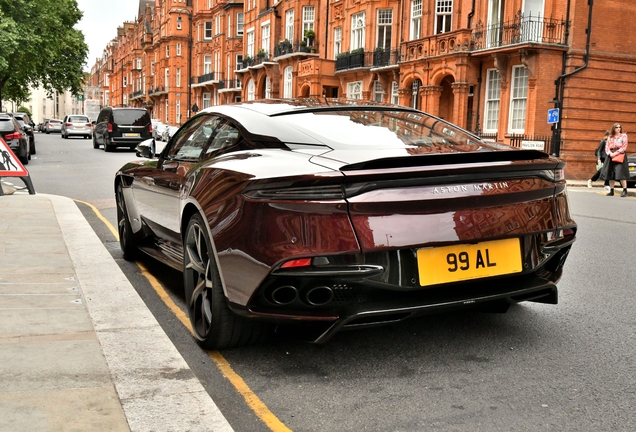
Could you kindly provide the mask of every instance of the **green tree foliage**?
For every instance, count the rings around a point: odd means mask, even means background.
[[[33,116],[31,112],[28,108],[24,106],[20,106],[17,111],[20,112],[26,113],[29,117],[30,118],[34,117]]]
[[[88,52],[88,48],[81,31],[73,27],[83,17],[76,0],[0,0],[0,107],[3,98],[18,101],[28,100],[30,84],[35,87],[41,86],[51,93],[54,89],[60,92],[68,90],[75,94],[83,93],[82,86],[84,77],[83,68]]]

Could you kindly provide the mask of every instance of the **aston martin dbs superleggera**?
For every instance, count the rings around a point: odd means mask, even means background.
[[[150,145],[140,144],[137,155],[147,158],[126,164],[115,176],[120,242],[125,258],[132,259],[140,250],[183,272],[186,303],[196,339],[206,348],[222,348],[246,344],[259,339],[272,324],[308,324],[316,331],[313,342],[325,342],[338,330],[395,322],[422,313],[482,305],[504,307],[514,302],[529,301],[557,304],[557,283],[578,228],[570,215],[562,161],[540,151],[514,149],[502,144],[490,143],[443,120],[411,108],[360,101],[307,99],[299,100],[265,100],[218,106],[202,111],[180,128],[159,155],[152,154]]]

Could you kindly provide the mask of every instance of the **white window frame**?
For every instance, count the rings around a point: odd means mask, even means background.
[[[525,129],[527,109],[528,81],[529,76],[527,68],[522,65],[512,67],[509,118],[509,122],[508,129],[509,133],[524,133]]]
[[[165,54],[166,58],[169,58],[170,56],[169,49],[169,45],[166,45]]]
[[[182,21],[181,16],[178,16],[176,23],[176,28],[177,30],[181,30],[182,28]]]
[[[270,48],[270,39],[271,32],[270,21],[267,21],[261,24],[261,48],[267,53],[269,52]]]
[[[205,21],[204,24],[204,40],[211,40],[212,38],[212,21]]]
[[[361,48],[365,49],[365,35],[366,19],[365,12],[363,11],[352,15],[351,20],[351,40],[350,49],[352,50]]]
[[[177,43],[176,46],[176,54],[177,56],[181,56],[182,55],[181,52],[181,43]]]
[[[254,53],[255,35],[254,28],[252,27],[246,31],[247,40],[246,45],[246,55],[252,58],[254,58]]]
[[[176,68],[176,87],[181,87],[181,68]]]
[[[423,0],[412,0],[411,7],[411,21],[410,36],[410,40],[418,39],[422,37],[422,14]]]
[[[293,96],[292,86],[293,84],[293,70],[292,66],[287,66],[284,70],[284,79],[283,98],[292,98]]]
[[[315,12],[315,6],[302,6],[302,32],[301,39],[307,42],[304,36],[306,30],[314,30]]]
[[[212,56],[210,55],[205,55],[203,58],[203,75],[207,74],[212,72]]]
[[[387,50],[391,48],[392,39],[393,9],[378,9],[377,14],[376,45],[374,48],[380,47]]]
[[[362,88],[363,82],[361,81],[353,81],[355,82],[351,82],[347,83],[347,98],[350,99],[362,99]]]
[[[164,73],[165,85],[166,90],[169,89],[169,70],[170,69],[166,68]]]
[[[168,98],[166,98],[165,103],[165,123],[168,124],[169,122],[169,116],[168,118],[169,112],[169,102]]]
[[[285,12],[285,38],[292,42],[294,41],[294,9],[290,9]]]
[[[453,0],[436,0],[435,19],[435,34],[441,34],[447,32],[452,31]],[[441,20],[441,26],[439,25]],[[445,29],[448,27],[448,30]]]
[[[494,133],[498,131],[500,108],[501,86],[501,77],[497,69],[488,69],[486,72],[486,86],[485,93],[484,114],[483,131],[486,133]]]
[[[237,15],[237,22],[236,35],[239,36],[243,36],[244,32],[244,13],[242,12],[238,12]]]
[[[384,90],[379,80],[374,80],[373,97],[374,101],[379,102],[383,102]]]
[[[334,29],[334,43],[333,47],[334,51],[334,58],[335,60],[342,51],[342,27],[337,27],[335,28]]]
[[[203,93],[202,96],[202,109],[209,108],[211,105],[211,94],[209,93]]]
[[[176,124],[179,125],[181,124],[181,114],[180,99],[177,99],[175,104],[176,116]]]
[[[270,99],[271,97],[271,81],[268,75],[265,78],[265,93],[264,95],[265,99]]]
[[[141,57],[137,57],[136,60],[136,69],[141,70],[142,68],[142,61]]]
[[[394,105],[398,105],[399,103],[399,86],[397,81],[393,81],[392,83],[391,92],[391,101]]]
[[[255,86],[254,79],[250,78],[247,84],[247,100],[250,101],[255,100]]]

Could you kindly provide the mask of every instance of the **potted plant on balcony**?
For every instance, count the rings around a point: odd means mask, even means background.
[[[243,65],[247,66],[251,66],[253,64],[253,60],[249,55],[245,55],[243,58]]]
[[[262,48],[258,50],[256,55],[258,59],[262,60],[263,59],[266,57],[266,51]]]
[[[283,39],[285,40],[280,41],[278,45],[278,47],[280,54],[286,54],[291,52],[292,50],[292,43],[287,39]]]
[[[307,42],[305,40],[301,40],[299,46],[300,44],[300,52],[309,52],[309,50],[307,46]]]
[[[308,47],[309,46],[313,46],[314,38],[315,38],[315,34],[314,30],[310,29],[304,31],[304,38],[306,39]]]

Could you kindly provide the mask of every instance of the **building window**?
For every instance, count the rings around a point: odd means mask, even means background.
[[[365,47],[365,12],[361,12],[356,14],[352,15],[351,28],[351,50],[357,49]]]
[[[176,87],[181,87],[181,68],[177,68],[176,71]]]
[[[181,43],[177,43],[176,46],[176,54],[177,56],[181,56]]]
[[[177,19],[177,23],[176,27],[179,31],[180,30],[182,29],[182,20],[181,16],[178,16]]]
[[[228,14],[227,17],[227,35],[229,38],[232,34],[231,31],[231,14]]]
[[[377,14],[377,31],[376,48],[379,47],[387,50],[391,48],[392,36],[392,9],[378,9]]]
[[[436,0],[436,26],[435,33],[439,34],[451,31],[452,29],[452,18],[453,0]]]
[[[397,105],[399,104],[399,93],[398,91],[399,87],[397,82],[393,80],[392,84],[391,95],[391,103]]]
[[[137,59],[136,57],[136,69],[141,70],[142,68],[142,60],[139,56]]]
[[[202,98],[202,105],[203,109],[208,108],[210,107],[211,95],[210,93],[203,93]]]
[[[165,103],[165,123],[168,124],[169,122],[169,116],[168,118],[169,110],[169,102],[168,98],[166,98]]]
[[[419,90],[421,86],[421,82],[419,79],[415,79],[412,84],[412,102],[411,107],[415,109],[419,109]]]
[[[484,132],[490,133],[497,132],[500,106],[500,75],[496,69],[489,69],[487,72],[484,114],[484,127],[483,125]]]
[[[268,23],[261,26],[261,48],[266,51],[264,52],[269,52],[270,46],[270,27],[269,23]]]
[[[384,89],[383,89],[381,84],[378,80],[374,80],[374,100],[377,102],[382,102],[383,100]]]
[[[253,78],[248,81],[247,88],[247,100],[250,101],[255,100],[255,86]]]
[[[165,71],[165,83],[166,91],[169,87],[169,69],[166,68]]]
[[[304,36],[306,30],[314,30],[315,10],[314,6],[305,6],[301,9],[303,14],[302,17],[303,22],[302,23],[302,28],[303,32],[302,37],[307,43],[307,41]]]
[[[336,27],[334,30],[334,58],[335,60],[342,51],[342,27]]]
[[[523,133],[525,130],[526,103],[528,88],[528,72],[525,66],[515,66],[512,70],[512,85],[510,109],[510,116],[509,131],[514,132]]]
[[[238,14],[237,12],[237,26],[236,35],[239,36],[243,36],[244,26],[244,14],[243,12],[239,12]]]
[[[255,40],[254,29],[252,28],[248,30],[247,31],[247,38],[246,55],[250,57],[254,57],[254,44]]]
[[[267,99],[271,98],[271,81],[269,77],[270,76],[266,76],[265,81],[265,91],[264,98]]]
[[[286,98],[291,98],[292,96],[292,66],[289,66],[284,69],[284,82],[283,97]]]
[[[166,45],[165,54],[167,59],[170,55],[169,54],[169,45]]]
[[[286,19],[285,36],[289,41],[293,41],[294,39],[294,9],[289,9],[291,10],[287,10],[285,15]]]
[[[209,55],[205,55],[204,57],[203,74],[208,74],[212,72],[212,66],[211,68],[212,62],[212,57]]]
[[[126,87],[127,85],[127,78],[125,75],[123,78],[123,87]]]
[[[180,125],[181,123],[181,115],[180,104],[180,100],[178,99],[177,98],[175,106],[176,114],[176,123]]]
[[[410,31],[411,40],[419,39],[421,37],[422,17],[422,0],[413,0],[411,6],[411,33]]]
[[[205,40],[209,40],[212,39],[212,22],[210,21],[206,21],[204,24],[204,38]]]
[[[347,98],[352,99],[362,99],[362,81],[357,81],[355,82],[351,82],[347,84]]]
[[[220,15],[216,15],[215,20],[215,33],[213,34],[217,35],[221,33],[221,28]]]

